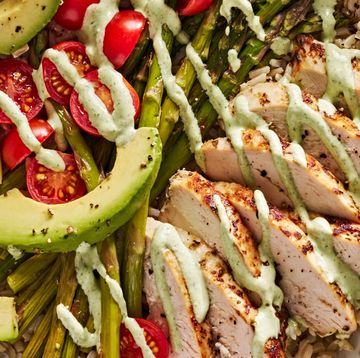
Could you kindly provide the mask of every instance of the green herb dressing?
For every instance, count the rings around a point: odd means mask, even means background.
[[[348,49],[342,49],[331,43],[325,43],[326,63],[327,74],[328,80],[325,98],[332,102],[336,102],[339,94],[343,94],[354,121],[359,129],[360,127],[360,105],[355,88],[355,78],[352,63],[353,58],[360,58],[360,50]]]
[[[323,37],[324,41],[328,42],[332,42],[334,40],[336,33],[335,28],[336,20],[334,16],[335,7],[337,2],[336,0],[314,0],[313,8],[317,14],[321,17],[323,24],[322,23],[323,31]]]
[[[202,143],[202,138],[200,129],[194,113],[183,90],[176,82],[176,78],[172,73],[172,62],[170,54],[162,37],[162,31],[163,25],[167,25],[175,36],[181,33],[181,22],[175,11],[166,5],[163,0],[131,0],[132,4],[136,10],[142,13],[148,18],[150,35],[152,39],[155,52],[157,56],[162,77],[168,95],[174,103],[178,105],[183,122],[185,132],[189,140],[191,152],[194,153],[200,167],[204,168],[204,159],[201,154],[200,150]]]
[[[88,243],[81,243],[76,251],[75,264],[77,279],[88,298],[89,304],[89,310],[93,318],[95,333],[90,333],[86,328],[82,326],[67,308],[63,304],[57,305],[57,313],[58,317],[69,332],[74,342],[80,346],[85,347],[99,346],[100,342],[101,324],[101,293],[100,288],[95,278],[93,271],[96,270],[105,281],[109,287],[111,295],[120,308],[125,326],[129,329],[136,343],[141,348],[144,358],[154,358],[153,354],[146,342],[142,328],[137,323],[135,319],[128,317],[127,312],[126,303],[120,285],[106,273],[106,270],[99,257],[96,246],[91,247]]]
[[[0,91],[0,107],[5,114],[9,117],[17,128],[17,130],[22,141],[27,148],[36,153],[36,157],[39,162],[43,165],[55,171],[62,171],[65,169],[65,165],[61,157],[56,151],[43,148],[33,133],[28,122],[27,117],[23,113],[15,102],[4,92]]]
[[[259,16],[255,16],[250,0],[223,0],[220,10],[220,14],[225,17],[228,23],[232,22],[231,21],[231,9],[236,8],[240,9],[244,14],[248,23],[249,27],[253,30],[259,40],[264,41],[266,36],[265,32],[261,24]]]
[[[291,42],[289,38],[285,37],[277,36],[273,41],[270,47],[273,52],[277,55],[281,56],[285,55],[291,51]]]
[[[236,49],[230,49],[228,52],[228,59],[229,65],[231,69],[234,73],[238,71],[240,69],[241,65],[241,61],[238,57],[238,53]]]
[[[232,269],[235,280],[242,286],[259,294],[262,304],[258,310],[256,318],[252,354],[253,358],[258,358],[263,357],[264,347],[267,341],[271,338],[277,338],[280,331],[280,322],[276,314],[274,306],[281,307],[283,299],[282,291],[275,285],[275,275],[276,275],[269,243],[269,227],[268,220],[269,210],[266,201],[261,192],[255,191],[255,199],[259,212],[259,218],[263,235],[262,236],[262,241],[259,248],[262,262],[267,263],[261,266],[261,275],[254,278],[235,247],[235,240],[231,232],[231,224],[226,212],[226,210],[219,196],[215,195],[214,200],[221,223],[221,241],[229,264]]]
[[[205,318],[209,308],[209,298],[204,278],[198,263],[184,244],[173,226],[168,224],[162,224],[156,231],[151,246],[151,261],[154,272],[157,289],[163,305],[164,311],[166,315],[171,335],[171,341],[174,351],[177,352],[182,348],[182,342],[176,324],[170,293],[166,280],[165,273],[164,251],[168,249],[174,253],[181,268],[192,303],[196,320],[201,323]]]

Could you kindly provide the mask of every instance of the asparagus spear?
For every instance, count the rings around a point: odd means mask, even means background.
[[[58,279],[60,271],[61,266],[61,262],[59,257],[55,262],[53,267],[46,276],[40,287],[35,291],[28,301],[24,302],[18,309],[19,323],[19,338],[25,332],[36,318],[50,303],[54,299],[56,295],[58,284]]]
[[[41,272],[48,268],[51,263],[56,259],[57,255],[50,253],[48,254],[43,254],[35,255],[30,258],[23,263],[12,273],[7,277],[7,282],[9,287],[15,294],[32,284],[34,281],[38,279]]]
[[[88,308],[87,297],[81,288],[82,287],[78,287],[76,295],[73,304],[71,308],[71,312],[74,316],[80,323],[81,325],[85,326],[89,317],[89,312]],[[67,331],[64,346],[62,353],[62,358],[77,358],[79,355],[79,348],[73,341],[71,337]]]
[[[33,358],[42,357],[49,331],[49,327],[50,327],[53,316],[53,312],[55,308],[55,300],[47,310],[44,316],[34,334],[31,338],[22,355],[23,358]]]
[[[203,51],[208,45],[214,31],[219,14],[219,10],[222,2],[219,0],[209,9],[205,15],[201,25],[192,42],[192,45],[197,52],[203,55]],[[179,118],[179,110],[176,104],[167,96],[162,107],[159,131],[162,142],[165,144]],[[191,62],[187,59],[185,59],[176,75],[177,83],[183,90],[186,95],[189,94],[191,88],[196,78],[196,74]]]
[[[90,150],[83,138],[79,129],[71,117],[64,108],[56,104],[54,106],[63,124],[65,135],[74,152],[78,165],[80,173],[87,187],[88,191],[95,189],[101,180],[101,176]],[[118,329],[121,323],[121,317],[118,305],[113,299],[111,295],[108,287],[104,280],[100,278],[102,297],[102,317],[101,352],[101,356],[107,358],[118,357],[119,351],[119,340],[117,340],[110,345],[107,340],[108,336],[114,337],[119,335]],[[114,234],[104,242],[98,245],[98,249],[103,260],[104,265],[108,271],[108,274],[119,282],[119,274],[116,274],[117,261],[116,250],[112,249],[115,247],[114,240]]]
[[[56,305],[62,303],[66,306],[70,306],[72,303],[76,292],[77,284],[74,261],[75,255],[74,253],[69,253],[67,254],[62,254],[60,257],[62,269],[61,271],[59,285],[56,300]],[[61,321],[57,317],[56,311],[54,308],[51,327],[44,351],[44,357],[60,358],[65,338],[65,330]]]
[[[4,260],[0,260],[0,283],[5,279],[10,272],[11,272],[22,263],[32,255],[28,254],[24,254],[20,259],[16,260],[11,255],[7,255]]]

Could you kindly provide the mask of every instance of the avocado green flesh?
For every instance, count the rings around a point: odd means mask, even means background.
[[[83,241],[93,244],[102,240],[126,223],[141,206],[156,177],[161,159],[161,142],[156,129],[142,128],[136,132],[134,139],[122,148],[118,148],[116,161],[112,172],[98,187],[81,198],[65,204],[49,205],[37,202],[24,196],[19,190],[15,189],[0,197],[0,246],[12,245],[26,251],[33,251],[38,249],[43,251],[64,252],[74,250]]]
[[[0,54],[5,54],[9,55],[27,43],[40,31],[45,27],[55,14],[60,4],[60,0],[2,0],[0,3]]]
[[[12,341],[18,337],[18,327],[17,316],[15,308],[15,301],[13,297],[0,297],[0,341]]]

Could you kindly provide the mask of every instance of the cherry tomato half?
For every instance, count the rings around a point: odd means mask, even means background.
[[[81,128],[88,133],[96,136],[100,135],[97,129],[93,127],[89,119],[88,114],[80,102],[77,92],[73,90],[70,100],[70,109],[73,117],[76,122],[79,126]],[[95,70],[86,75],[85,78],[91,82],[94,86],[95,92],[105,105],[110,113],[114,112],[113,111],[113,102],[111,96],[110,90],[98,80],[98,72],[99,71]],[[128,88],[130,92],[133,102],[135,109],[135,116],[134,121],[138,117],[140,110],[140,101],[139,97],[137,93],[134,89],[124,78],[124,82]]]
[[[26,180],[28,190],[32,198],[37,201],[48,204],[59,204],[71,201],[81,197],[86,193],[86,187],[84,181],[81,179],[74,155],[70,154],[66,154],[59,152],[65,163],[65,170],[62,172],[56,172],[49,169],[40,164],[35,158],[32,158],[27,166]]]
[[[13,59],[0,60],[0,90],[6,93],[9,97],[15,101],[23,113],[25,114],[28,119],[34,118],[42,108],[43,104],[38,94],[37,89],[33,80],[32,75],[33,70],[30,66],[19,60]],[[2,110],[0,110],[0,123],[5,123],[9,124],[13,122],[6,116]]]
[[[27,157],[32,153],[23,143],[21,139],[15,126],[13,126],[10,131],[4,139],[1,148],[1,155],[4,162],[10,170],[14,169],[18,165]],[[39,119],[32,119],[29,123],[31,129],[38,141],[42,143],[48,139],[52,134],[55,130],[47,123],[49,122]]]
[[[86,11],[89,5],[100,2],[100,0],[63,0],[62,4],[59,8],[54,18],[57,23],[63,27],[70,30],[78,30],[81,28]]]
[[[168,358],[169,354],[169,345],[165,336],[161,329],[153,323],[147,320],[138,318],[136,320],[139,325],[144,331],[144,335],[147,343],[156,358]],[[120,330],[120,354],[122,358],[142,358],[143,356],[140,348],[138,347],[129,330],[122,323]]]
[[[135,47],[145,26],[146,20],[142,14],[136,11],[130,10],[125,10],[117,13],[108,24],[105,29],[104,44],[104,53],[112,64],[117,68],[120,68],[125,62]]]
[[[56,67],[51,61],[51,60],[45,57],[42,62],[43,70],[43,75],[46,88],[51,98],[63,105],[68,105],[72,90],[72,86],[66,82],[64,78],[61,76]],[[86,54],[85,47],[82,43],[73,41],[65,41],[54,46],[53,49],[65,52],[70,60],[71,64],[75,66],[80,76],[84,76],[93,69],[90,63],[88,56]]]
[[[207,9],[212,5],[213,1],[214,0],[178,0],[177,3],[177,10],[180,15],[185,16],[192,16],[201,12]]]

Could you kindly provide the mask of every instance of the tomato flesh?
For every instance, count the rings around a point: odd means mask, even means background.
[[[79,126],[81,128],[88,133],[96,136],[100,135],[97,129],[93,127],[89,119],[88,114],[81,103],[80,103],[78,94],[74,89],[70,99],[70,109],[74,119]],[[98,72],[99,71],[95,70],[86,75],[85,78],[93,84],[95,91],[96,95],[100,98],[105,105],[108,111],[112,113],[114,109],[110,91],[107,87],[100,82],[98,76]],[[135,116],[134,121],[138,117],[140,110],[140,100],[138,95],[134,89],[124,78],[124,82],[128,88],[130,92],[133,102],[135,109]]]
[[[65,170],[62,172],[55,172],[45,167],[38,162],[36,158],[32,158],[27,166],[26,180],[29,193],[32,198],[37,201],[48,204],[59,204],[71,201],[81,197],[86,194],[86,187],[84,182],[81,178],[79,172],[74,156],[70,154],[66,154],[59,152],[65,163]]]
[[[79,30],[82,26],[83,20],[87,9],[91,4],[100,2],[100,0],[63,0],[62,4],[59,8],[54,18],[57,23],[63,27],[70,30]]]
[[[156,358],[168,358],[169,354],[169,345],[165,336],[161,329],[153,323],[147,320],[139,318],[136,318],[136,320],[139,325],[144,331],[144,335],[147,343]],[[123,323],[120,328],[120,354],[122,358],[142,358],[143,356],[141,349],[137,345],[133,337],[128,329],[127,329]]]
[[[27,157],[32,153],[23,143],[18,133],[17,129],[14,125],[4,139],[1,148],[1,156],[3,161],[10,170],[14,169],[18,165]],[[55,130],[47,123],[49,122],[39,119],[32,119],[29,123],[31,129],[33,133],[40,143],[42,143],[48,139],[52,134]]]
[[[50,97],[60,104],[64,105],[68,104],[73,87],[61,76],[54,63],[49,59],[45,57],[42,62],[43,70],[43,74],[45,85]],[[73,41],[67,41],[57,44],[52,48],[58,51],[64,51],[67,55],[72,65],[74,65],[81,77],[83,77],[89,72],[94,70],[86,53],[85,47],[82,43]]]
[[[117,13],[108,24],[106,27],[104,39],[104,53],[112,64],[117,68],[120,68],[125,62],[135,47],[145,26],[146,20],[142,14],[136,11],[130,10],[125,10]]]
[[[177,10],[180,15],[185,16],[192,16],[197,14],[207,9],[212,5],[213,1],[214,0],[178,0],[177,3]]]
[[[19,107],[21,111],[25,114],[28,119],[34,118],[42,108],[43,104],[38,94],[37,89],[33,80],[32,75],[33,70],[30,66],[19,60],[13,59],[0,60],[0,90],[8,95]],[[0,109],[0,123],[11,124],[12,122],[10,118]]]

